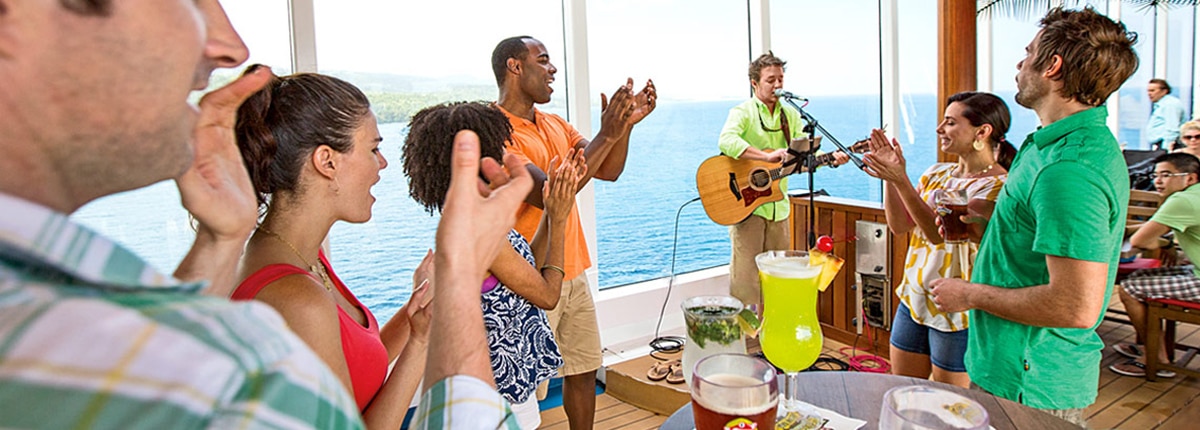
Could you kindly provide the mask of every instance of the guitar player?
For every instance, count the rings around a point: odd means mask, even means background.
[[[785,62],[768,51],[749,64],[749,76],[754,96],[730,110],[719,138],[719,148],[724,155],[736,159],[748,159],[778,163],[787,161],[787,146],[801,137],[805,123],[797,110],[781,103],[774,90],[783,88]],[[729,227],[732,251],[730,270],[730,293],[747,305],[753,304],[761,312],[761,293],[755,256],[767,250],[784,250],[789,248],[790,230],[788,220],[790,212],[789,202],[785,199],[761,205],[746,219]],[[837,151],[832,165],[837,166],[850,161],[846,154]],[[787,179],[783,178],[779,183],[781,193],[787,192]],[[807,139],[794,142],[802,151],[807,145]]]

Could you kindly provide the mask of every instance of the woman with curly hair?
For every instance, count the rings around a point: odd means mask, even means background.
[[[536,428],[541,421],[534,392],[539,382],[551,377],[563,362],[544,312],[557,306],[563,278],[564,232],[569,213],[574,205],[575,189],[586,168],[581,151],[572,151],[565,160],[555,163],[543,188],[546,210],[531,245],[515,229],[509,232],[505,248],[489,268],[489,276],[482,285],[482,304],[490,357],[497,387],[502,395],[510,402],[522,428]],[[461,130],[471,130],[479,137],[481,156],[501,160],[511,133],[511,126],[505,115],[491,104],[480,102],[454,102],[426,108],[414,115],[403,148],[403,169],[409,180],[410,196],[430,212],[440,211],[449,187],[454,136]]]
[[[428,289],[424,288],[432,260],[428,256],[415,271],[413,297],[381,328],[372,314],[338,278],[320,246],[336,221],[362,223],[370,219],[375,198],[369,192],[388,163],[378,149],[382,139],[366,96],[351,84],[331,76],[303,73],[274,78],[240,106],[235,127],[237,142],[258,197],[263,219],[247,244],[240,266],[242,281],[231,297],[236,300],[259,300],[275,308],[291,328],[330,367],[356,399],[366,425],[371,428],[400,428],[425,366],[429,328]],[[390,372],[388,363],[397,360]]]

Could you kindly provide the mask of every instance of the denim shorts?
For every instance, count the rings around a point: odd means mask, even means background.
[[[911,316],[911,310],[902,302],[897,310],[892,326],[890,344],[906,352],[926,355],[930,356],[932,364],[942,369],[953,372],[966,372],[964,358],[968,340],[968,333],[966,329],[955,332],[945,332],[922,325],[914,321]]]

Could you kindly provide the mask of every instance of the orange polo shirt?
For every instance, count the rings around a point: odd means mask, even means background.
[[[566,158],[567,151],[585,138],[576,129],[559,116],[534,109],[536,123],[515,116],[497,105],[508,118],[513,128],[512,141],[506,149],[510,153],[517,155],[527,162],[536,165],[544,171],[549,171],[551,160],[557,157],[561,160]],[[564,254],[564,281],[573,279],[590,267],[590,257],[576,206],[572,208],[566,224]],[[537,207],[522,203],[518,211],[515,229],[527,239],[531,241],[539,225],[543,211]]]

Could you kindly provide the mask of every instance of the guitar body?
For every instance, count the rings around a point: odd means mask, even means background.
[[[707,158],[699,167],[696,176],[696,181],[701,201],[708,216],[715,222],[722,225],[733,225],[745,219],[760,205],[781,200],[785,197],[779,188],[779,178],[772,179],[771,170],[780,168],[779,163],[751,160],[740,160],[722,155]]]

